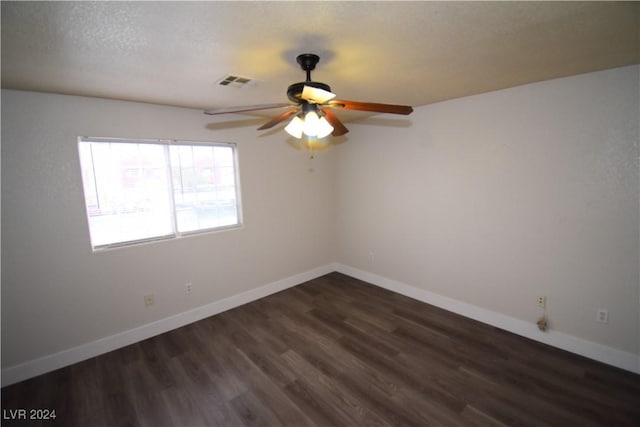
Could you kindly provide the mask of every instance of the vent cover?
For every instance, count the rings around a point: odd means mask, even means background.
[[[248,88],[254,86],[257,82],[257,80],[249,77],[234,75],[229,74],[225,76],[217,82],[219,85],[240,88]]]

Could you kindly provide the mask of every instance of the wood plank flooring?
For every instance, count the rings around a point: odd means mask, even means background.
[[[3,426],[17,425],[104,426],[528,426],[640,426],[640,376],[635,375],[519,337],[337,273],[333,273],[243,306],[113,352],[2,389]],[[7,419],[15,409],[55,409],[56,419],[39,423]]]

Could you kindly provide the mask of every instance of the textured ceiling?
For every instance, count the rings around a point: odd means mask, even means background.
[[[553,78],[640,63],[640,3],[606,2],[188,2],[2,2],[2,88],[8,88],[93,96],[189,107],[201,109],[286,101],[286,87],[306,77],[294,60],[299,52],[319,53],[321,60],[311,77],[328,84],[341,99],[404,104],[416,106]],[[248,89],[219,86],[216,82],[228,73],[256,78],[258,83]]]

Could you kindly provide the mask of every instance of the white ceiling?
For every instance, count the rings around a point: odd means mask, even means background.
[[[306,79],[294,58],[301,52],[317,53],[321,58],[312,79],[329,84],[340,99],[401,104],[416,106],[553,78],[640,63],[640,3],[603,2],[192,2],[2,2],[2,87],[130,100],[203,109],[286,101],[287,85]],[[258,79],[256,86],[241,89],[216,85],[225,74],[237,74]]]

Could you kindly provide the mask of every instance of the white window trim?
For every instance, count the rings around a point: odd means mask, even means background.
[[[94,246],[91,240],[91,233],[89,221],[89,214],[86,204],[86,198],[84,192],[84,184],[81,179],[83,191],[82,199],[85,209],[88,241],[93,252],[100,252],[153,243],[222,232],[244,228],[238,153],[237,143],[225,142],[201,141],[166,139],[146,139],[78,136],[77,141],[78,147],[81,142],[92,142],[164,145],[167,152],[171,146],[187,145],[192,146],[199,145],[229,147],[233,148],[233,157],[235,177],[235,187],[237,224],[226,225],[217,227],[182,232],[178,231],[175,203],[175,196],[173,192],[173,179],[170,169],[170,157],[165,155],[169,186],[171,211],[173,229],[173,233],[164,235]]]

